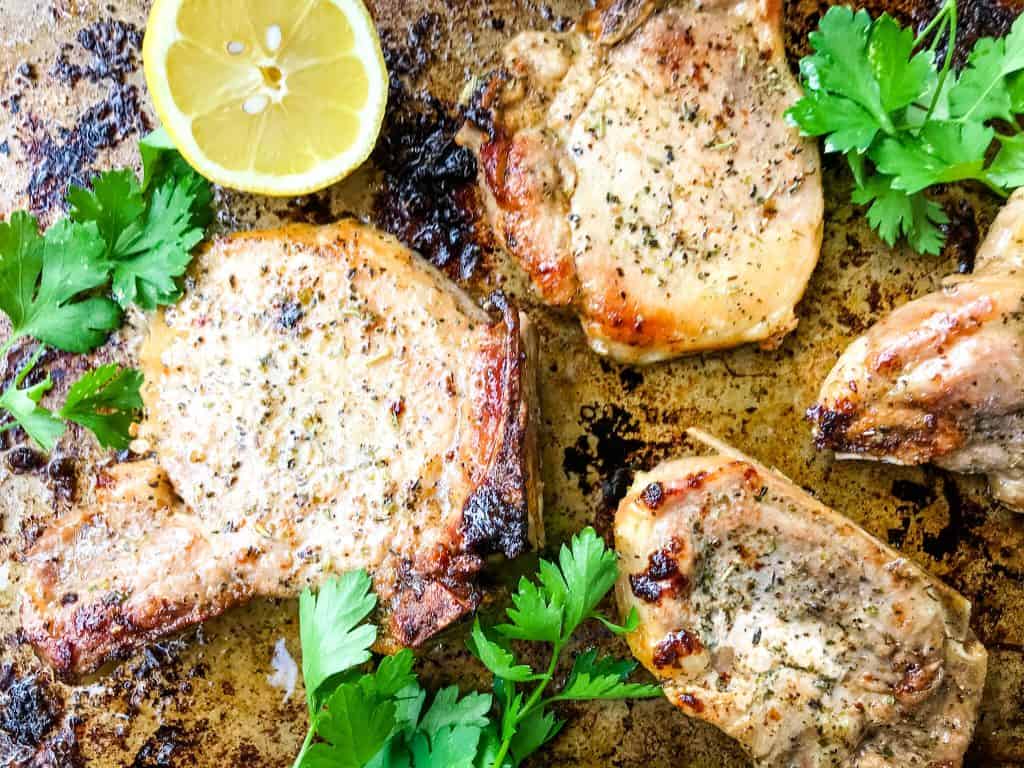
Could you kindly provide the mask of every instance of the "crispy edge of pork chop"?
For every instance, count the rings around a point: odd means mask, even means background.
[[[626,226],[652,233],[641,245],[626,244],[622,230],[595,233],[574,207],[585,167],[580,167],[578,144],[568,145],[575,125],[590,113],[604,77],[615,67],[644,82],[657,100],[682,99],[671,90],[686,88],[690,78],[704,78],[702,62],[687,59],[706,43],[699,19],[681,33],[682,19],[662,23],[661,12],[703,13],[739,28],[741,19],[753,27],[732,77],[750,71],[743,81],[770,74],[758,87],[798,98],[800,90],[788,67],[782,34],[782,0],[734,3],[724,0],[692,5],[666,0],[603,0],[566,35],[525,32],[505,46],[505,66],[486,78],[476,97],[478,107],[458,138],[479,156],[479,182],[496,237],[529,274],[540,297],[550,305],[575,308],[592,349],[623,363],[648,364],[683,355],[755,342],[773,349],[797,326],[795,310],[818,260],[823,233],[824,203],[816,142],[801,138],[776,115],[770,125],[782,125],[793,146],[775,143],[776,135],[760,141],[787,158],[786,172],[795,169],[795,177],[765,180],[766,202],[749,183],[733,196],[751,210],[732,220],[732,235],[721,235],[727,244],[707,240],[708,225],[701,236],[685,232],[683,271],[693,274],[688,282],[662,279],[659,269],[676,257],[674,251],[654,265],[641,265],[651,243],[667,241],[663,226],[645,224],[645,215],[635,211],[636,223],[627,217]],[[708,164],[732,144],[755,146],[763,115],[714,103],[721,115],[697,118],[696,125],[721,121],[740,138],[704,148],[693,162]],[[699,242],[703,236],[703,250],[725,260],[708,262],[705,272],[739,270],[721,285],[705,285],[696,263],[705,264]],[[763,202],[764,210],[759,245],[744,244],[749,215]],[[792,226],[765,231],[763,221],[793,216]],[[756,155],[737,161],[761,182]],[[699,297],[681,300],[691,311],[679,312],[670,297],[690,292]],[[659,35],[679,38],[660,56]],[[693,143],[700,129],[676,130],[683,140]],[[756,69],[746,69],[747,42],[752,43]],[[684,196],[667,206],[689,210],[690,199]],[[610,207],[615,190],[609,190],[606,222],[616,218]],[[584,226],[586,246],[579,246],[574,231]],[[668,166],[687,149],[673,146]],[[642,72],[629,70],[639,62],[656,62]],[[765,111],[786,100],[770,96]],[[701,210],[719,210],[701,198]],[[664,175],[660,168],[650,172],[656,180]],[[659,244],[655,257],[666,253]],[[754,267],[757,257],[768,262]]]
[[[107,661],[125,658],[146,643],[201,622],[256,597],[294,597],[299,588],[255,592],[245,578],[245,557],[240,556],[230,584],[223,579],[208,583],[203,578],[203,554],[211,551],[200,520],[182,502],[156,455],[138,461],[111,465],[96,472],[94,497],[90,504],[74,508],[43,533],[24,554],[28,567],[21,610],[24,636],[59,673],[68,678],[92,671]],[[537,338],[529,321],[501,293],[491,296],[492,317],[433,267],[393,239],[349,220],[327,227],[293,225],[277,230],[237,234],[217,239],[208,249],[225,243],[242,244],[250,238],[280,238],[293,247],[316,248],[328,258],[339,258],[338,243],[355,239],[361,248],[387,248],[407,259],[409,267],[453,297],[459,307],[500,334],[499,352],[485,391],[490,405],[501,416],[489,446],[482,446],[480,481],[466,499],[457,529],[449,531],[449,550],[410,553],[389,573],[372,572],[384,621],[376,648],[387,653],[404,646],[416,646],[477,607],[481,598],[474,579],[490,553],[518,556],[529,543],[543,544],[542,495],[537,463],[535,355]],[[165,539],[149,549],[149,557],[101,560],[120,535],[142,543],[155,533]],[[102,586],[118,567],[131,568],[130,594]],[[69,588],[61,574],[91,582],[96,591],[85,594]],[[185,556],[198,566],[181,568]]]
[[[823,382],[816,405],[808,411],[817,448],[834,450],[842,458],[872,459],[911,466],[931,462],[953,471],[988,474],[994,496],[1008,506],[1024,513],[1024,192],[1017,191],[999,213],[977,255],[974,274],[947,277],[939,290],[899,307],[850,344]]]
[[[621,564],[616,593],[622,614],[638,609],[640,627],[627,638],[636,658],[662,681],[667,698],[689,715],[708,721],[739,741],[758,764],[768,766],[855,766],[859,768],[959,766],[972,737],[985,681],[988,654],[969,628],[970,605],[963,597],[776,472],[695,429],[690,435],[716,449],[718,455],[678,459],[639,476],[617,510],[615,532]]]

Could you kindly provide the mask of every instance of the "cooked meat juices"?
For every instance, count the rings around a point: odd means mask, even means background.
[[[711,722],[739,741],[759,766],[849,766],[858,768],[959,766],[972,736],[985,679],[987,653],[969,628],[970,604],[958,594],[778,474],[715,442],[719,455],[670,461],[639,477],[618,509],[615,523],[616,543],[622,559],[617,595],[623,613],[635,607],[640,613],[640,628],[627,638],[637,658],[664,683],[665,696],[689,715]]]
[[[571,34],[524,33],[507,44],[503,68],[486,83],[480,99],[493,111],[493,125],[466,129],[461,138],[477,150],[492,223],[500,242],[520,261],[546,303],[575,308],[593,349],[624,362],[647,363],[687,353],[757,342],[772,346],[797,325],[794,311],[817,261],[822,237],[823,201],[817,147],[786,124],[782,113],[801,95],[784,57],[779,0],[756,2],[663,3],[640,0],[614,0],[586,16]]]
[[[1024,238],[1024,192],[1017,191],[998,215],[977,254],[974,274],[947,277],[940,290],[902,306],[850,345],[824,382],[817,404],[810,412],[817,446],[837,451],[842,458],[868,458],[903,464],[935,463],[952,471],[987,474],[995,497],[1009,506],[1024,512]]]
[[[64,517],[28,551],[29,574],[22,617],[28,637],[59,671],[81,672],[165,633],[206,619],[255,596],[291,596],[331,574],[362,567],[371,570],[388,619],[386,644],[417,644],[475,607],[480,597],[472,580],[488,552],[514,557],[541,534],[531,413],[530,335],[524,319],[498,296],[493,318],[400,243],[351,221],[324,228],[298,227],[221,238],[197,257],[184,298],[154,322],[141,354],[148,414],[136,441],[144,460],[112,467],[99,476],[99,501]]]

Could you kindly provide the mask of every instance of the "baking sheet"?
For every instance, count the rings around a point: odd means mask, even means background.
[[[478,297],[500,286],[527,308],[540,331],[541,443],[549,551],[586,523],[610,536],[612,509],[635,471],[692,449],[683,439],[684,428],[698,424],[781,471],[965,594],[974,604],[973,627],[990,652],[989,674],[978,732],[966,764],[994,768],[1024,765],[1024,520],[988,502],[983,481],[938,471],[836,461],[813,450],[803,412],[846,344],[893,307],[931,290],[970,255],[995,213],[996,200],[974,189],[950,188],[941,194],[954,221],[950,247],[942,258],[922,257],[881,245],[848,201],[849,180],[836,161],[826,161],[826,227],[822,259],[799,310],[800,326],[777,351],[766,352],[748,348],[641,369],[613,365],[590,354],[573,319],[535,304],[518,271],[488,246],[464,171],[444,161],[462,159],[447,142],[457,121],[448,118],[471,76],[487,71],[502,43],[522,28],[561,29],[589,5],[585,2],[378,0],[369,3],[383,32],[395,81],[388,127],[374,164],[326,194],[275,202],[229,193],[219,195],[218,227],[235,230],[295,220],[323,222],[349,212],[385,224],[427,251]],[[48,463],[9,441],[0,447],[0,691],[0,763],[66,766],[288,766],[307,727],[301,690],[289,690],[289,658],[299,656],[295,602],[259,602],[185,633],[72,687],[55,680],[21,643],[17,621],[18,555],[40,528],[74,504],[89,504],[95,467],[108,460],[72,432]],[[136,51],[148,4],[134,0],[114,4],[68,0],[0,0],[0,214],[32,204],[46,219],[67,179],[111,164],[136,163],[136,138],[153,124]],[[730,740],[659,700],[565,706],[560,714],[570,720],[561,737],[531,763],[540,766],[744,766],[745,761]],[[423,651],[418,669],[430,684],[486,685],[487,677],[464,649],[462,629],[456,629]],[[986,0],[961,4],[967,45],[976,34],[1003,31],[1019,9]],[[787,4],[787,38],[794,63],[826,5],[809,0]],[[136,319],[94,358],[130,361],[143,324]],[[533,563],[495,566],[487,576],[498,604],[506,586]],[[935,3],[873,3],[920,24],[935,10]],[[587,627],[579,643],[625,654],[627,648],[598,627]],[[56,377],[73,376],[91,361],[56,357],[48,364]],[[435,234],[457,230],[455,245],[441,247]],[[413,166],[430,171],[413,179]]]

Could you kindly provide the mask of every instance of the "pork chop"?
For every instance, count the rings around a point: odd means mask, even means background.
[[[867,458],[902,464],[933,463],[956,472],[987,473],[995,497],[1018,511],[1024,511],[1024,191],[1015,193],[998,215],[977,254],[974,274],[947,277],[939,290],[900,307],[849,346],[823,383],[817,405],[809,411],[817,446],[837,451],[841,458]]]
[[[541,534],[531,403],[530,335],[524,320],[499,296],[494,318],[400,243],[351,221],[324,228],[300,226],[221,238],[197,257],[182,300],[154,321],[141,353],[147,411],[134,447],[144,460],[117,465],[99,477],[98,502],[65,516],[30,548],[22,623],[31,642],[60,671],[83,672],[162,634],[199,622],[256,596],[289,597],[339,571],[369,569],[386,613],[387,644],[416,645],[475,607],[480,599],[473,579],[489,552],[514,557]]]
[[[859,768],[960,766],[974,729],[986,673],[986,652],[969,629],[970,605],[965,599],[780,475],[715,442],[719,455],[675,460],[639,476],[617,511],[615,533],[622,566],[616,593],[623,613],[636,607],[641,626],[627,638],[636,657],[664,683],[665,696],[688,714],[714,724],[739,741],[759,766],[847,766]]]
[[[507,44],[503,67],[481,90],[482,105],[490,109],[493,125],[464,130],[461,141],[475,148],[496,237],[527,271],[545,302],[576,309],[592,348],[621,362],[648,363],[684,354],[757,342],[773,347],[798,324],[794,312],[817,261],[822,237],[823,201],[817,145],[786,124],[782,113],[801,95],[787,65],[781,31],[781,0],[664,3],[647,0],[612,0],[590,14],[568,35],[526,32]]]

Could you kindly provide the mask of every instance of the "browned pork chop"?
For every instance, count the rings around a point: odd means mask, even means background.
[[[623,570],[616,590],[622,612],[637,608],[641,627],[627,638],[637,658],[663,682],[666,696],[686,713],[714,724],[739,741],[759,766],[931,768],[959,766],[972,737],[986,674],[986,653],[969,628],[970,605],[962,597],[781,476],[719,444],[720,455],[671,461],[638,478],[616,513],[615,533]]]
[[[1024,192],[1017,192],[998,215],[976,257],[974,274],[946,278],[940,290],[900,307],[848,347],[823,384],[817,405],[810,410],[817,446],[837,451],[844,458],[868,458],[903,464],[935,463],[956,472],[987,473],[995,496],[1009,506],[1024,512]]]
[[[749,342],[776,343],[797,325],[794,311],[818,259],[822,235],[823,201],[817,147],[786,124],[782,114],[800,95],[787,65],[781,31],[781,0],[688,2],[614,0],[585,18],[576,31],[563,36],[530,31],[512,40],[504,51],[504,68],[485,85],[481,97],[494,116],[487,132],[469,127],[461,138],[476,149],[495,233],[531,276],[545,302],[576,308],[593,349],[624,362],[646,363],[696,351],[725,348]]]
[[[147,413],[135,446],[147,459],[116,466],[103,477],[97,503],[65,516],[31,547],[23,619],[29,639],[60,670],[81,672],[165,633],[203,620],[256,596],[290,596],[336,572],[369,568],[387,614],[390,642],[416,645],[478,605],[474,578],[488,552],[515,556],[542,533],[532,431],[530,362],[525,321],[499,297],[495,302],[501,317],[493,319],[436,271],[396,241],[353,222],[322,228],[300,227],[221,238],[198,257],[183,299],[154,322],[142,352]]]

